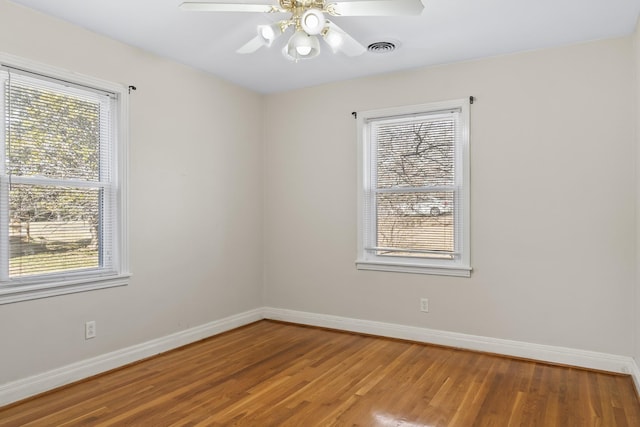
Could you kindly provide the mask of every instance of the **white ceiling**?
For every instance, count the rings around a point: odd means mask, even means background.
[[[33,8],[126,43],[211,73],[259,92],[270,93],[392,71],[446,63],[627,35],[633,32],[640,10],[640,0],[423,0],[425,8],[420,17],[335,17],[331,19],[365,46],[375,41],[392,41],[400,46],[395,52],[385,54],[368,52],[356,58],[333,53],[324,43],[319,57],[295,63],[284,58],[280,51],[288,39],[286,35],[277,40],[271,48],[263,48],[254,54],[242,55],[235,53],[236,49],[255,36],[255,26],[283,19],[281,14],[191,12],[180,11],[177,7],[183,0],[12,0],[16,3]],[[227,0],[224,2],[277,4],[277,0]]]

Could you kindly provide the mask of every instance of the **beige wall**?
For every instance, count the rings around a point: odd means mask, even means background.
[[[0,0],[0,51],[138,88],[130,98],[131,122],[130,158],[131,162],[130,201],[131,261],[133,276],[130,286],[0,306],[0,384],[143,342],[231,315],[262,306],[262,190],[260,186],[262,172],[262,100],[260,96],[211,76],[153,56],[62,22]],[[97,320],[98,337],[85,342],[83,329],[85,320]]]
[[[373,77],[267,96],[265,112],[266,152],[265,225],[266,302],[268,306],[514,340],[629,355],[633,352],[633,298],[635,274],[635,154],[632,79],[632,38],[624,38]],[[356,270],[356,126],[350,112],[354,111],[461,98],[473,95],[478,101],[471,107],[472,265],[475,269],[470,279]],[[419,297],[429,297],[429,314],[419,312]]]

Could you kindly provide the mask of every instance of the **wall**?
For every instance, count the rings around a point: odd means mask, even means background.
[[[623,38],[385,75],[267,96],[265,115],[266,152],[265,223],[266,306],[437,329],[476,335],[632,356],[635,265],[635,154],[632,79],[632,39]],[[350,112],[460,98],[472,95],[478,100],[471,108],[471,180],[472,278],[458,278],[356,270],[356,126]],[[430,298],[429,314],[419,312],[419,297]]]
[[[633,36],[633,53],[634,65],[635,111],[635,120],[636,158],[636,234],[637,238],[636,243],[636,272],[634,318],[635,333],[634,336],[634,359],[637,366],[640,366],[640,171],[638,170],[640,167],[640,19],[636,26],[636,30]]]
[[[262,306],[262,190],[258,184],[262,175],[262,97],[211,76],[159,58],[5,1],[0,0],[0,51],[138,88],[130,97],[131,123],[130,156],[131,164],[130,201],[131,261],[133,276],[129,286],[0,306],[0,384],[103,354]],[[97,320],[97,338],[85,342],[83,328],[86,320]]]

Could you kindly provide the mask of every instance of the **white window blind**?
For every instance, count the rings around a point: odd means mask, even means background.
[[[122,274],[120,262],[122,231],[117,164],[118,112],[119,94],[3,65],[0,69],[3,126],[0,132],[0,245],[0,295],[20,292],[16,287],[29,285],[66,287],[83,280]]]
[[[468,226],[467,119],[468,111],[465,104],[458,102],[436,104],[360,113],[359,121],[360,153],[361,161],[359,191],[361,196],[358,268],[386,269],[375,265],[397,266],[400,272],[403,266],[420,267],[468,269]],[[437,272],[446,275],[446,269]],[[434,272],[424,269],[419,272]]]

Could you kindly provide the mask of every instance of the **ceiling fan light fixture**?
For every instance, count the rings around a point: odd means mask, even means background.
[[[279,37],[283,33],[280,23],[274,23],[270,25],[259,25],[257,28],[258,35],[260,39],[265,46],[270,47],[275,39]]]
[[[305,32],[310,35],[317,35],[321,33],[325,26],[325,19],[323,14],[321,10],[313,8],[307,10],[301,15],[300,20],[300,25]]]
[[[297,62],[298,60],[312,58],[318,55],[320,51],[320,46],[317,38],[309,35],[305,31],[298,30],[292,36],[283,51],[286,57]]]
[[[277,5],[243,3],[224,3],[225,0],[188,0],[180,5],[181,10],[190,10],[220,12],[249,12],[282,13],[288,14],[289,18],[270,25],[257,26],[257,35],[238,49],[236,53],[245,54],[254,52],[264,46],[270,47],[276,39],[291,27],[295,30],[283,50],[284,57],[294,61],[319,56],[320,49],[318,36],[322,36],[334,53],[341,53],[350,57],[361,55],[368,50],[363,45],[325,16],[369,16],[373,17],[392,16],[416,16],[421,14],[424,8],[422,0],[277,0]],[[374,43],[367,48],[372,52],[391,52],[396,46],[392,43]]]
[[[337,31],[330,27],[328,27],[326,31],[323,31],[322,35],[325,41],[330,47],[332,49],[333,53],[337,53],[340,49],[344,42],[343,36],[341,32]]]

